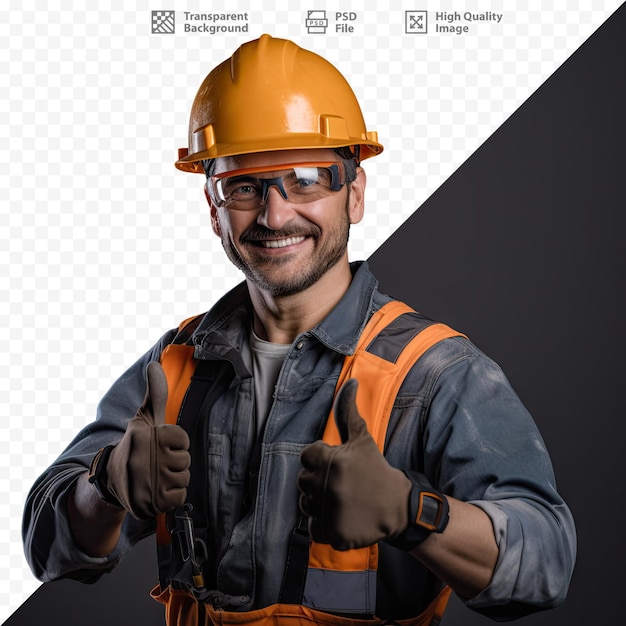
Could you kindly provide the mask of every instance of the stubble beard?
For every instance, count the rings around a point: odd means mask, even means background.
[[[320,248],[315,248],[307,266],[291,273],[288,267],[292,260],[290,256],[278,257],[268,257],[244,259],[231,239],[222,238],[222,244],[230,261],[243,272],[247,279],[260,289],[269,293],[273,296],[287,296],[302,292],[313,285],[343,258],[349,237],[350,224],[348,213],[347,202],[343,214],[344,218],[331,230]],[[303,235],[313,238],[317,244],[321,235],[320,229],[313,225],[307,229],[294,227],[273,231],[259,225],[255,225],[245,231],[240,238],[240,242],[243,246],[246,241],[267,238],[279,238]],[[276,271],[284,268],[284,271]]]

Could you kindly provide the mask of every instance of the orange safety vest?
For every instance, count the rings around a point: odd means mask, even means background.
[[[443,324],[435,323],[420,328],[411,317],[416,312],[400,301],[391,301],[375,312],[361,334],[354,354],[346,357],[336,386],[335,393],[348,378],[360,380],[356,398],[359,410],[379,448],[383,452],[389,418],[398,392],[405,377],[418,359],[431,347],[445,338],[463,335]],[[206,626],[216,624],[229,624],[297,626],[316,623],[332,626],[356,626],[361,623],[370,625],[383,624],[382,619],[362,620],[336,616],[327,611],[341,613],[342,606],[325,606],[317,597],[314,605],[325,610],[316,610],[298,603],[279,603],[259,610],[240,612],[215,609],[210,604],[200,603],[191,593],[160,584],[150,592],[153,597],[166,605],[167,626]],[[344,601],[351,595],[350,603],[361,608],[360,613],[375,612],[375,590],[372,598],[372,577],[376,576],[378,564],[378,545],[345,551],[334,550],[330,545],[308,542],[308,567],[305,563],[306,579],[323,581],[322,589],[333,589],[332,595]],[[171,343],[164,350],[160,359],[168,381],[169,394],[166,409],[166,422],[176,424],[197,363],[193,356],[193,345]],[[451,590],[446,585],[427,608],[418,617],[391,622],[403,626],[434,626],[441,621]],[[340,437],[331,411],[322,440],[331,445],[340,445]],[[157,517],[157,543],[162,547],[171,543],[171,534],[167,531],[164,514]],[[292,578],[286,571],[285,579]],[[186,319],[181,328],[190,322]]]

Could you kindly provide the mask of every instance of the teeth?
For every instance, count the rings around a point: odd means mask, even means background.
[[[299,243],[305,239],[304,235],[297,237],[291,237],[283,239],[277,240],[267,240],[261,242],[262,246],[266,248],[280,248]]]

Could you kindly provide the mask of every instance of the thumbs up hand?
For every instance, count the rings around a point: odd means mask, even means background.
[[[148,519],[177,506],[184,504],[190,476],[189,470],[191,459],[189,452],[190,441],[186,431],[178,425],[165,424],[165,410],[168,392],[167,381],[160,363],[150,362],[147,369],[147,389],[143,404],[134,417],[129,421],[123,438],[112,450],[106,461],[106,487],[111,495],[129,512],[138,519]]]
[[[358,383],[355,379],[350,379],[339,389],[334,407],[334,415],[342,443],[338,446],[331,446],[319,440],[305,448],[300,455],[303,468],[298,475],[298,487],[300,491],[300,507],[304,514],[309,516],[309,531],[315,542],[331,544],[334,549],[343,550],[368,546],[384,539],[395,537],[404,531],[409,523],[409,497],[412,487],[411,481],[403,472],[390,466],[379,450],[356,406],[356,394]]]

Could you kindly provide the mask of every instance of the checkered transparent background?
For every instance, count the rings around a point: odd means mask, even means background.
[[[305,9],[326,10],[330,25],[327,34],[306,34],[306,10],[291,8],[287,0],[277,2],[173,0],[98,3],[97,10],[75,0],[11,1],[0,11],[0,138],[5,148],[0,154],[0,309],[4,349],[0,358],[0,467],[0,621],[4,621],[39,586],[24,561],[19,530],[25,495],[36,477],[56,458],[78,430],[93,418],[97,401],[115,379],[167,329],[189,315],[206,309],[220,294],[240,280],[211,231],[199,176],[186,175],[173,168],[177,148],[186,144],[188,108],[205,73],[244,42],[266,32],[290,39],[327,57],[347,76],[362,104],[368,127],[377,130],[386,152],[365,164],[369,179],[365,221],[352,229],[351,258],[367,258],[562,62],[619,6],[619,2],[466,2],[405,1],[390,10],[374,2],[350,2],[344,8],[357,13],[353,34],[334,33],[336,4],[319,0],[304,4]],[[183,32],[184,11],[208,11],[249,12],[248,33],[212,35]],[[501,24],[476,22],[465,36],[434,34],[434,10],[504,12]],[[176,9],[177,34],[151,34],[151,11]],[[429,34],[404,34],[405,10],[429,10]]]

